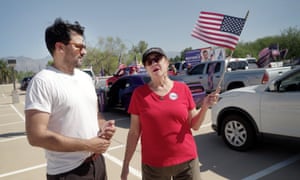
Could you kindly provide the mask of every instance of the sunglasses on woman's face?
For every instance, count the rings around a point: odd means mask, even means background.
[[[152,55],[151,57],[151,55],[147,57],[145,64],[146,66],[150,66],[154,63],[153,62],[157,63],[161,61],[159,60],[161,60],[163,56],[159,54],[155,54],[157,55]]]

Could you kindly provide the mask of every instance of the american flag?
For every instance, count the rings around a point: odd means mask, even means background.
[[[212,12],[206,12],[202,11],[191,34],[194,37],[207,43],[222,47],[228,48],[232,50],[234,50],[238,42],[241,33],[245,24],[246,18],[240,18]]]
[[[259,52],[258,59],[256,63],[259,68],[263,68],[267,66],[268,66],[271,61],[271,56],[272,52],[269,48],[265,48],[263,49]]]

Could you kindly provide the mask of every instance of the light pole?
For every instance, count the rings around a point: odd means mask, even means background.
[[[12,75],[13,84],[12,99],[12,103],[19,103],[19,97],[18,93],[16,89],[15,78],[15,73],[14,68],[16,64],[16,59],[10,59],[8,60],[7,61],[8,67],[11,67]]]

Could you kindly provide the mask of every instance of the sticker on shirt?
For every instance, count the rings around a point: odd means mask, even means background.
[[[169,94],[169,98],[172,100],[174,100],[178,99],[178,95],[176,93],[172,92]]]

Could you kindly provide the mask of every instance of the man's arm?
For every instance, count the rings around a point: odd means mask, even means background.
[[[52,131],[48,130],[49,114],[45,112],[43,112],[36,110],[25,110],[26,120],[26,128],[27,136],[29,143],[33,146],[38,146],[49,150],[63,152],[86,151],[97,153],[104,153],[110,144],[108,140],[103,139],[96,136],[96,137],[89,139],[83,139],[67,137]]]

